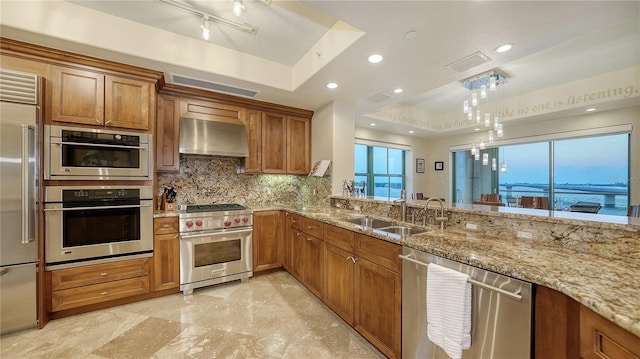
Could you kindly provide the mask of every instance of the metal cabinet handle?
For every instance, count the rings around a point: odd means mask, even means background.
[[[100,276],[106,276],[109,274],[105,272],[102,273],[100,273]]]
[[[28,244],[32,241],[29,237],[30,233],[31,210],[30,209],[30,192],[31,178],[29,174],[29,168],[31,165],[29,159],[29,153],[32,141],[32,137],[29,131],[35,131],[35,127],[27,124],[21,124],[22,139],[21,160],[22,182],[22,228],[22,234],[20,244]]]
[[[108,292],[102,292],[99,294],[103,295],[103,296],[108,294]]]

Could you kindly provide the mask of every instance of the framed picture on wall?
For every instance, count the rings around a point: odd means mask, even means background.
[[[442,171],[444,169],[444,165],[443,161],[439,161],[435,162],[435,170],[438,171]]]
[[[416,172],[419,173],[424,173],[425,171],[425,159],[421,158],[417,158],[416,161]]]

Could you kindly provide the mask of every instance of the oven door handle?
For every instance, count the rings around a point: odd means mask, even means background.
[[[86,210],[109,209],[119,209],[134,208],[151,207],[150,203],[146,205],[142,204],[144,205],[134,205],[112,206],[107,206],[87,207],[83,207],[61,208],[45,208],[44,211],[73,211]]]
[[[51,144],[64,145],[77,145],[81,146],[100,147],[114,148],[135,149],[145,150],[148,148],[140,146],[135,146],[115,145],[101,144],[77,142],[76,142],[54,141],[50,141]]]
[[[252,227],[247,229],[247,228],[236,230],[214,231],[208,231],[204,233],[192,234],[181,234],[181,240],[188,240],[198,238],[223,235],[238,234],[244,233],[251,234],[252,232]]]

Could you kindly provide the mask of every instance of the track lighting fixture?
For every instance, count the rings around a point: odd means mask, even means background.
[[[255,35],[258,31],[258,27],[252,25],[247,23],[241,23],[209,13],[193,7],[181,1],[171,0],[157,0],[163,3],[175,7],[203,18],[203,38],[205,35],[205,26],[208,30],[209,23],[213,21],[222,24],[235,28],[235,29]],[[270,5],[270,1],[263,1],[266,5]],[[241,9],[245,9],[243,5]],[[241,1],[238,2],[242,5]]]

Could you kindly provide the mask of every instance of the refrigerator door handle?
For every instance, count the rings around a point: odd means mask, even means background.
[[[21,244],[29,244],[33,239],[29,238],[30,234],[31,208],[30,209],[31,191],[31,181],[30,166],[35,166],[35,163],[30,163],[30,150],[35,137],[30,132],[35,131],[35,127],[27,124],[21,124],[22,134],[22,159],[21,163],[22,177],[22,229]]]

